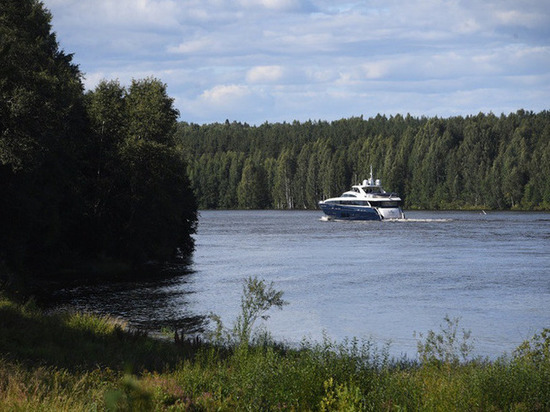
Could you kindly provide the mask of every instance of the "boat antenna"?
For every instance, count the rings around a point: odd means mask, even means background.
[[[373,172],[372,163],[370,166],[370,175],[369,182],[372,186],[373,180]]]

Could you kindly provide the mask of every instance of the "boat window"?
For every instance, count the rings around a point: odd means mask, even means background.
[[[380,188],[376,187],[365,187],[362,189],[366,192],[364,193],[382,193]]]
[[[356,197],[356,195],[348,193],[346,193],[341,196],[342,197]]]
[[[367,201],[359,200],[342,200],[341,199],[340,204],[349,205],[363,206],[367,206],[369,205]]]
[[[371,204],[374,206],[382,208],[395,208],[399,206],[399,202],[397,201],[371,201]]]

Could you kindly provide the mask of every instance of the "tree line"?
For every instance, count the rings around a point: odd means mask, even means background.
[[[134,80],[127,88],[114,81],[102,81],[93,91],[84,92],[81,69],[72,62],[72,55],[61,50],[51,27],[51,15],[38,0],[2,0],[0,7],[0,272],[54,271],[92,261],[115,262],[133,265],[152,260],[164,261],[178,253],[183,254],[191,252],[197,217],[195,200],[187,177],[184,156],[174,137],[179,114],[163,83],[153,78]]]
[[[371,164],[387,191],[398,192],[404,199],[406,209],[495,209],[550,210],[550,114],[547,110],[537,113],[519,110],[507,115],[483,114],[445,118],[378,115],[372,118],[355,117],[331,122],[322,121],[264,124],[256,126],[235,122],[200,125],[180,122],[176,135],[186,154],[188,175],[200,209],[261,209],[265,208],[288,209],[315,209],[319,200],[338,195],[369,176]]]

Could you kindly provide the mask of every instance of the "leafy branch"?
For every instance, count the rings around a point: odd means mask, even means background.
[[[270,317],[266,313],[273,307],[282,309],[284,305],[288,304],[282,297],[284,292],[274,288],[274,282],[268,284],[263,280],[258,279],[256,276],[247,278],[244,282],[243,291],[241,298],[241,312],[235,322],[233,329],[230,331],[224,327],[220,317],[214,314],[209,317],[218,325],[214,334],[216,340],[227,340],[229,343],[236,342],[238,346],[250,344],[253,328],[256,321],[260,318],[266,320]]]

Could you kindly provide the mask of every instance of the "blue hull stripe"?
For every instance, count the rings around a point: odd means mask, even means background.
[[[381,220],[381,218],[377,211],[374,208],[370,207],[344,206],[336,204],[320,204],[320,207],[326,215],[332,217],[336,219],[349,220]]]

